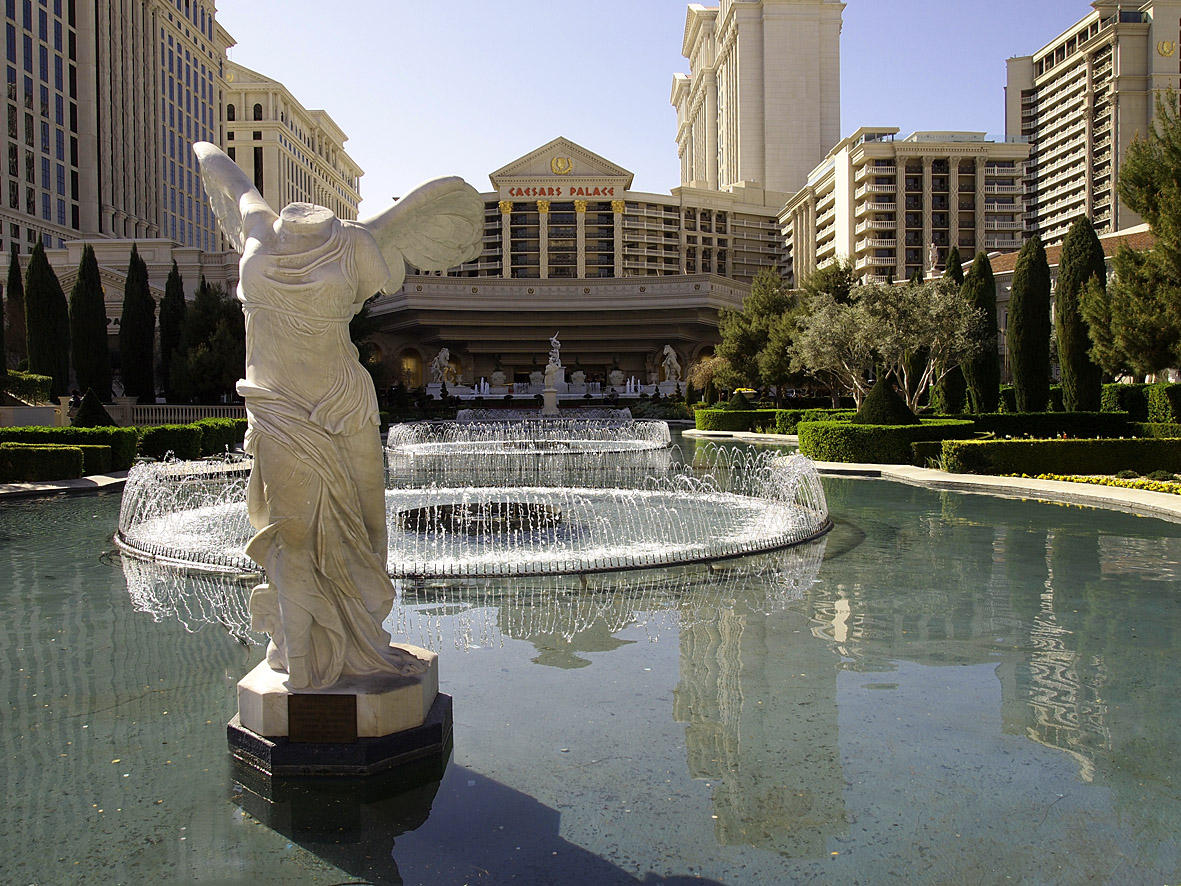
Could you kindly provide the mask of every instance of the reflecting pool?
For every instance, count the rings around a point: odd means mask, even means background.
[[[465,597],[456,589],[412,600],[399,623],[441,649],[441,688],[455,697],[455,748],[446,772],[414,772],[403,784],[329,791],[288,784],[265,790],[232,769],[224,738],[237,680],[261,657],[262,648],[200,619],[154,618],[134,608],[110,540],[120,504],[117,496],[3,504],[0,525],[3,686],[8,705],[0,730],[0,883],[670,883],[693,879],[721,883],[1176,883],[1181,877],[1181,700],[1177,663],[1181,656],[1181,525],[1098,510],[925,490],[879,481],[829,479],[824,484],[836,528],[825,540],[817,581],[768,607],[757,579],[727,583],[712,617],[677,620],[675,594],[643,594],[572,621],[552,594]]]

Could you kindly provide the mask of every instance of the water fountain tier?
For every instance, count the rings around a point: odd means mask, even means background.
[[[637,422],[638,428],[600,430],[595,440],[587,427],[581,439],[525,438],[520,428],[471,427],[465,436],[459,426],[400,428],[387,447],[390,465],[386,504],[389,538],[386,569],[393,578],[468,578],[573,575],[700,564],[778,550],[818,537],[830,528],[824,495],[814,465],[802,457],[781,458],[771,453],[701,447],[690,464],[680,460],[661,435]],[[187,472],[185,465],[139,465],[129,475],[116,542],[125,552],[202,571],[257,572],[259,567],[244,554],[250,535],[243,478]]]

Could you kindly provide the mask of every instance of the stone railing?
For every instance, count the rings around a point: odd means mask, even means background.
[[[205,418],[246,418],[246,411],[244,405],[136,404],[132,398],[118,397],[108,410],[113,418],[121,425],[152,426],[171,424],[186,424]]]

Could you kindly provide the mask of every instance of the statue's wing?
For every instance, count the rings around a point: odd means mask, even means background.
[[[197,142],[192,147],[198,159],[201,178],[212,208],[223,232],[238,252],[243,252],[246,237],[254,225],[273,225],[278,216],[254,186],[243,170],[220,149],[208,142]]]
[[[367,229],[377,243],[390,269],[390,281],[384,291],[396,290],[403,278],[403,260],[423,271],[442,271],[470,261],[480,255],[484,212],[483,202],[474,188],[458,177],[447,177],[433,180],[419,186],[388,209],[356,224]]]

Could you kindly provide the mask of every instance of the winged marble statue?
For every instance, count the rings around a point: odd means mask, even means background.
[[[388,554],[383,467],[374,386],[347,334],[349,321],[375,293],[395,293],[404,281],[407,261],[422,270],[444,270],[475,258],[481,249],[483,205],[476,191],[456,176],[426,182],[382,212],[362,221],[341,220],[326,207],[294,202],[276,213],[237,164],[211,143],[194,144],[205,189],[223,232],[241,255],[237,294],[246,316],[246,374],[236,388],[245,400],[249,422],[245,448],[255,457],[248,488],[248,513],[256,533],[245,550],[266,569],[267,580],[253,589],[250,601],[252,627],[271,635],[266,658],[273,669],[287,674],[290,689],[325,689],[350,676],[415,673],[423,665],[395,646],[381,624],[393,605],[394,591],[385,567]]]

